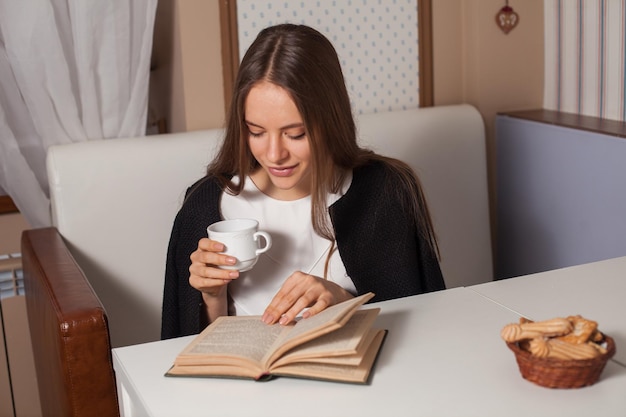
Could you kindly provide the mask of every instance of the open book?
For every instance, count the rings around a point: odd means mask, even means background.
[[[276,376],[288,376],[366,384],[369,379],[369,374],[387,331],[371,327],[381,309],[360,309],[358,308],[374,296],[371,292],[358,297],[330,307],[311,317],[286,326],[278,324],[268,325],[262,322],[260,316],[226,316],[218,318],[190,342],[176,358],[172,367],[166,372],[166,376],[215,376],[248,378],[263,380]]]

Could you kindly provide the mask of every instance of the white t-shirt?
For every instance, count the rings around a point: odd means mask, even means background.
[[[244,189],[239,195],[235,196],[226,193],[222,194],[221,209],[223,219],[246,218],[256,219],[259,223],[259,229],[268,232],[272,238],[272,246],[268,252],[261,254],[257,263],[250,271],[240,273],[240,277],[229,284],[229,292],[233,300],[234,313],[238,315],[261,315],[287,278],[296,271],[300,271],[322,277],[327,254],[331,245],[330,241],[317,235],[313,230],[311,218],[311,196],[292,201],[276,200],[266,195],[259,190],[251,179],[247,178]],[[356,294],[356,290],[352,281],[347,275],[338,250],[335,250],[331,257],[327,279],[336,283],[351,293]],[[327,201],[327,208],[341,197],[349,187],[352,179],[351,175],[346,180],[339,194],[329,194]]]

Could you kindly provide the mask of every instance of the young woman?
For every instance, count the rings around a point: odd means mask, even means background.
[[[241,61],[222,146],[205,177],[191,187],[173,225],[167,259],[162,318],[162,339],[197,333],[218,316],[228,314],[261,315],[263,322],[287,324],[301,314],[305,318],[355,295],[371,291],[378,301],[445,289],[438,261],[438,250],[426,203],[414,172],[403,162],[376,154],[358,146],[356,130],[348,94],[337,55],[332,45],[322,34],[307,26],[284,24],[262,30]],[[217,266],[235,264],[235,259],[221,253],[223,245],[206,237],[207,225],[229,218],[255,218],[272,236],[273,246],[248,272],[228,271]]]

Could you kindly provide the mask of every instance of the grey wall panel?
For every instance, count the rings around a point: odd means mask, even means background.
[[[497,201],[496,278],[505,278],[626,255],[626,139],[500,115],[496,119],[497,151]]]

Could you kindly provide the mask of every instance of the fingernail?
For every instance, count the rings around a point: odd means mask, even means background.
[[[233,271],[229,272],[229,277],[233,278],[237,278],[239,276],[239,272],[237,271]]]
[[[282,325],[286,325],[289,321],[288,317],[285,315],[284,315],[280,318],[279,323]]]
[[[271,314],[267,313],[265,313],[262,318],[262,321],[266,324],[271,324],[273,321],[273,317]]]
[[[236,258],[232,257],[227,257],[226,259],[226,263],[229,264],[233,265],[237,262]]]

